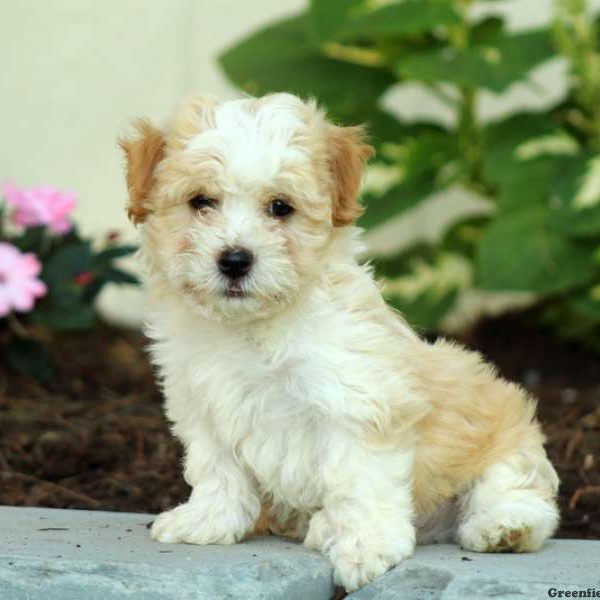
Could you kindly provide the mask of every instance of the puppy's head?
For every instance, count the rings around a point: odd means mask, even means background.
[[[213,98],[197,97],[182,105],[162,130],[145,121],[137,121],[135,135],[120,142],[128,161],[129,216],[143,227],[142,255],[152,276],[183,296],[207,318],[262,317],[289,304],[320,274],[337,228],[351,225],[361,212],[358,196],[364,165],[371,152],[359,127],[343,128],[328,123],[316,105],[285,93],[260,98],[220,102]]]

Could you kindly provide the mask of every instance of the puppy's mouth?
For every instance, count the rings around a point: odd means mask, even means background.
[[[228,285],[225,291],[225,296],[229,298],[243,298],[248,295],[246,291],[244,291],[239,281],[234,281]]]

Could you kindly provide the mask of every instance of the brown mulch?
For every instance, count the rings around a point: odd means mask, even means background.
[[[81,508],[155,513],[185,500],[188,490],[180,475],[180,448],[170,435],[162,411],[161,398],[143,350],[144,338],[136,332],[104,327],[95,332],[60,337],[52,344],[60,375],[53,383],[42,386],[24,377],[16,375],[0,363],[0,504],[7,505]],[[557,341],[547,333],[531,327],[528,315],[513,315],[481,323],[466,339],[468,345],[479,350],[496,363],[507,377],[520,382],[539,398],[539,414],[548,438],[548,450],[562,480],[560,499],[563,517],[560,537],[600,539],[600,356],[582,348]]]
[[[53,383],[43,386],[27,378],[0,368],[0,504],[26,506],[64,507],[156,513],[184,500],[188,491],[180,473],[180,448],[170,434],[163,414],[161,397],[143,349],[145,341],[141,333],[104,327],[95,332],[61,337],[54,342],[52,350],[60,373]]]

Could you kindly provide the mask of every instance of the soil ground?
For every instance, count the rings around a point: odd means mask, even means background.
[[[51,345],[58,364],[59,375],[52,384],[43,385],[11,372],[0,363],[0,504],[7,505],[80,508],[155,513],[184,501],[189,491],[180,474],[180,448],[170,434],[162,410],[161,396],[144,352],[145,341],[141,333],[104,327],[90,333],[58,337]],[[556,340],[550,334],[531,325],[531,315],[514,315],[482,322],[462,341],[479,350],[507,377],[522,384],[539,399],[539,415],[548,439],[548,452],[561,477],[560,501],[563,521],[558,537],[600,539],[600,356],[581,347]]]

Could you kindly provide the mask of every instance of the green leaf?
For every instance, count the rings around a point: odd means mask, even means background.
[[[46,228],[42,226],[26,228],[21,235],[11,240],[13,244],[23,252],[35,252],[36,254],[40,253],[41,248],[45,245],[44,242],[49,240]]]
[[[67,282],[71,283],[76,275],[91,269],[93,260],[93,255],[91,249],[91,245],[89,241],[84,242],[68,244],[57,250],[45,265],[42,275],[45,282],[50,286]]]
[[[434,49],[408,53],[397,63],[397,72],[402,78],[434,83],[444,82],[479,88],[485,88],[497,93],[503,92],[514,83],[524,80],[533,68],[554,57],[550,34],[545,30],[537,30],[523,33],[498,35],[494,42],[471,46],[463,50],[457,50],[444,46]]]
[[[478,215],[469,218],[465,218],[450,227],[445,233],[441,242],[441,247],[446,251],[456,253],[473,260],[477,246],[483,236],[487,227],[490,223],[491,217],[487,215]]]
[[[456,153],[455,139],[445,133],[424,132],[417,137],[407,137],[400,143],[386,145],[382,149],[381,155],[395,167],[398,173],[398,182],[380,196],[366,195],[364,199],[367,209],[359,221],[360,226],[368,229],[377,226],[390,219],[396,217],[426,200],[434,194],[452,183],[452,178],[444,174],[442,168],[451,162]]]
[[[354,64],[322,56],[318,48],[310,42],[306,17],[302,15],[278,22],[254,34],[220,56],[220,62],[229,79],[240,88],[253,95],[260,95],[276,91],[291,92],[305,98],[313,96],[326,106],[334,118],[356,122],[364,120],[386,88],[396,81],[393,74],[381,69]]]
[[[520,113],[502,121],[488,125],[484,130],[484,143],[485,147],[484,160],[484,176],[490,183],[500,184],[512,178],[514,170],[521,168],[525,160],[521,158],[518,150],[533,139],[540,139],[557,133],[558,129],[554,122],[541,113]]]
[[[400,312],[412,327],[421,332],[432,332],[436,330],[443,319],[454,306],[458,296],[458,290],[452,290],[440,297],[435,296],[430,293],[424,293],[413,299],[408,299],[398,296],[391,296],[386,300],[391,306]]]
[[[344,27],[347,22],[352,20],[352,14],[359,14],[364,11],[365,0],[310,0],[308,16],[310,25],[317,40],[322,41],[329,39],[333,39]]]
[[[4,219],[6,210],[4,209],[6,208],[4,204],[0,203],[0,240],[4,240]]]
[[[112,267],[106,270],[103,274],[104,279],[108,282],[120,284],[124,284],[137,285],[140,283],[138,278],[134,275],[124,270]]]
[[[583,339],[586,343],[596,345],[596,349],[600,351],[600,288],[596,287],[569,296],[551,304],[544,312],[543,318],[546,323],[552,326],[559,336],[569,339]]]
[[[479,282],[483,288],[493,291],[523,291],[546,294],[563,292],[590,281],[596,273],[589,247],[583,244],[574,243],[560,235],[550,226],[546,207],[534,206],[526,206],[521,210],[500,214],[488,228],[477,247],[477,269]]]
[[[70,243],[58,249],[45,264],[41,276],[48,287],[48,296],[43,302],[68,307],[80,303],[84,288],[75,283],[75,276],[92,269],[93,256],[90,241]]]
[[[506,178],[499,190],[498,202],[500,211],[505,212],[516,210],[535,205],[547,207],[548,203],[550,184],[556,161],[551,158],[544,157],[518,165],[506,162]]]
[[[81,301],[87,304],[92,304],[96,299],[102,290],[109,281],[102,275],[95,275],[92,281],[86,285],[83,289],[81,297]]]
[[[53,330],[62,331],[73,331],[86,330],[92,328],[96,322],[96,313],[92,306],[81,303],[69,307],[55,306],[44,307],[33,312],[31,318],[33,322]]]
[[[388,144],[382,147],[380,154],[396,167],[398,174],[398,182],[380,196],[365,196],[367,210],[358,222],[361,227],[372,228],[414,207],[454,181],[450,177],[445,175],[442,168],[450,163],[457,155],[456,140],[445,132],[431,131],[423,131],[415,137],[405,137],[400,143]]]
[[[381,151],[392,160],[399,170],[403,180],[413,180],[423,176],[430,178],[435,177],[440,169],[458,156],[457,142],[453,135],[443,132],[417,131],[413,135],[405,137],[395,144],[389,143]]]
[[[461,289],[468,287],[471,282],[471,266],[468,260],[457,254],[451,253],[427,244],[419,243],[393,256],[379,258],[374,260],[376,273],[386,278],[384,293],[390,304],[402,312],[413,326],[426,330],[433,330],[453,306]]]
[[[5,346],[4,350],[7,362],[14,370],[20,373],[33,378],[43,383],[46,383],[52,380],[55,374],[55,369],[54,362],[50,353],[45,345],[38,341],[29,339],[18,338],[13,340]]]
[[[383,38],[387,36],[415,35],[443,26],[450,26],[460,22],[460,17],[455,7],[446,0],[409,0],[388,4],[378,8],[372,3],[365,0],[312,0],[310,4],[310,20],[316,39],[321,42],[329,40],[348,40],[366,38]]]
[[[551,213],[551,223],[554,228],[566,235],[578,237],[594,237],[600,240],[600,157],[589,153],[582,153],[575,157],[562,160],[557,163],[553,173],[550,202]]]
[[[475,25],[472,30],[470,40],[473,45],[480,45],[493,44],[503,32],[504,28],[504,20],[500,17],[494,16],[485,19]]]
[[[411,270],[411,263],[417,261],[432,262],[436,256],[436,251],[433,245],[423,242],[419,242],[396,254],[383,256],[374,257],[372,260],[377,277],[392,278],[408,274]]]
[[[68,233],[64,235],[57,238],[56,239],[60,240],[62,245],[64,245],[84,242],[84,240],[80,234],[78,227],[74,224]]]
[[[86,285],[82,297],[83,300],[88,303],[92,303],[96,298],[107,283],[138,285],[140,282],[136,276],[126,271],[113,266],[114,261],[131,254],[137,251],[137,246],[129,245],[124,245],[107,248],[95,256],[93,262],[93,268],[94,278],[90,283]]]
[[[484,129],[484,179],[499,188],[499,205],[502,211],[509,211],[533,204],[547,206],[552,178],[555,171],[557,161],[578,151],[577,143],[565,131],[544,115],[539,113],[521,113],[510,118],[490,125]]]
[[[119,246],[114,246],[106,248],[98,253],[94,258],[95,267],[107,264],[114,260],[133,254],[138,250],[138,247],[133,245],[121,245]]]
[[[400,143],[403,139],[412,134],[414,126],[405,124],[400,121],[393,115],[377,108],[375,108],[369,112],[366,120],[367,132],[369,138],[369,142],[378,146],[385,142]],[[426,132],[425,127],[422,132]]]
[[[406,182],[392,187],[381,196],[377,197],[365,198],[367,209],[359,220],[358,225],[364,228],[369,229],[382,224],[386,221],[401,214],[414,207],[431,196],[436,190],[435,183],[430,179],[423,178],[418,180]]]

